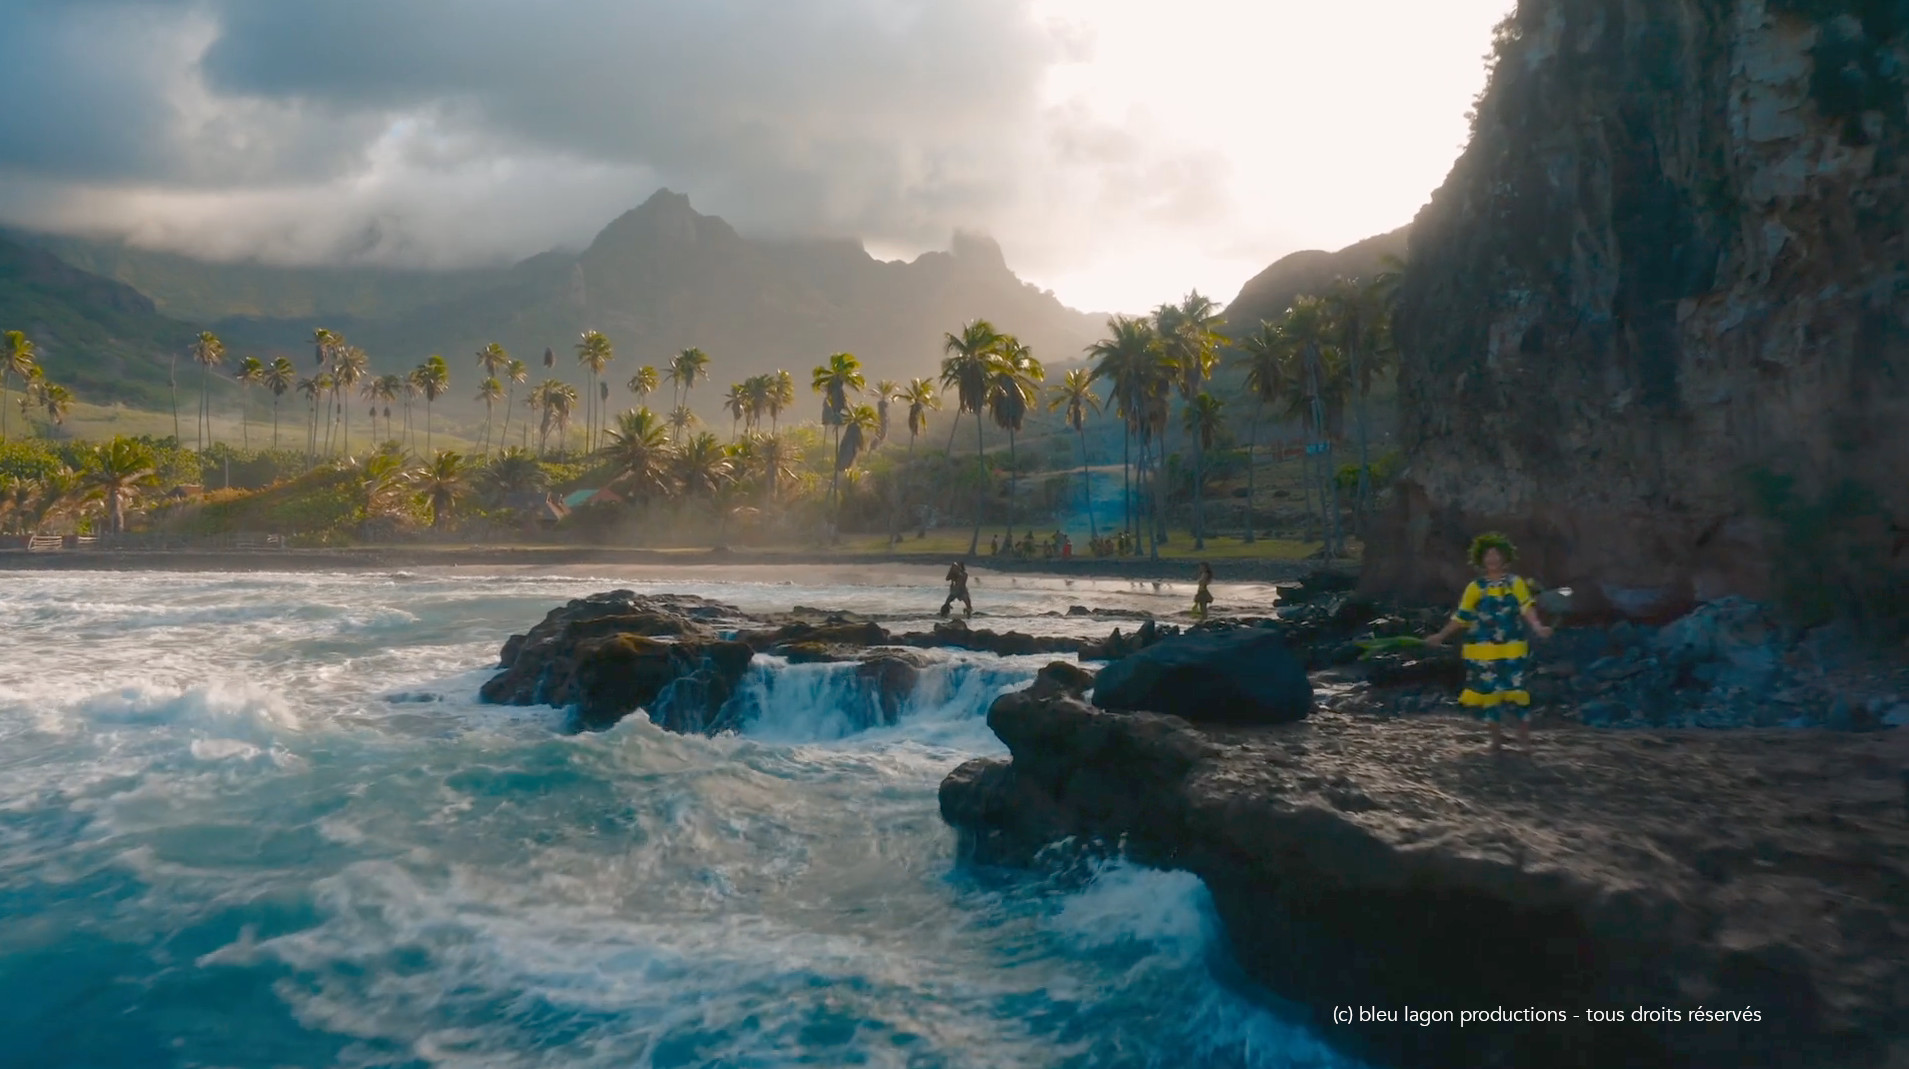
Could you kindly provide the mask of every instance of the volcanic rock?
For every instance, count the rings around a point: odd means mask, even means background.
[[[1290,653],[1281,635],[1271,628],[1244,628],[1228,631],[1200,631],[1168,638],[1108,666],[1096,677],[1093,702],[1104,709],[1145,711],[1175,715],[1191,721],[1233,724],[1276,724],[1304,718],[1312,707],[1313,689],[1304,664]]]

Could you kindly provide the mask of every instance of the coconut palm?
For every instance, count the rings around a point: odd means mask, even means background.
[[[41,406],[47,384],[42,368],[35,366],[28,373],[23,386],[22,395],[17,402],[26,431],[30,434],[32,430],[30,411]]]
[[[1336,422],[1333,410],[1343,404],[1343,381],[1339,373],[1341,354],[1333,343],[1336,329],[1327,300],[1313,296],[1297,297],[1276,328],[1298,358],[1297,390],[1292,399],[1294,407],[1302,410],[1309,425],[1308,466],[1318,487],[1320,505],[1324,514],[1325,550],[1328,560],[1339,553],[1337,492],[1332,475],[1332,430]]]
[[[202,388],[197,432],[200,452],[206,448],[210,430],[209,391],[210,372],[212,368],[222,363],[225,356],[225,346],[215,334],[206,330],[198,335],[190,351],[193,358],[202,368]]]
[[[500,500],[506,501],[514,495],[544,490],[548,483],[548,476],[532,454],[522,448],[510,447],[504,449],[485,467],[482,480],[488,492]]]
[[[1002,336],[990,375],[987,397],[988,411],[996,425],[1008,433],[1010,449],[1009,480],[1008,535],[1011,540],[1018,481],[1016,454],[1016,437],[1023,427],[1026,414],[1038,395],[1038,385],[1045,377],[1044,369],[1027,346],[1011,335]]]
[[[319,399],[329,388],[328,378],[322,375],[301,378],[294,388],[308,399],[307,457],[309,462],[316,449],[317,404]]]
[[[578,363],[590,372],[590,389],[586,401],[586,451],[593,450],[596,445],[597,410],[601,399],[597,384],[605,368],[614,358],[614,349],[609,339],[597,330],[586,330],[576,348]]]
[[[1076,368],[1068,371],[1054,387],[1047,407],[1049,411],[1063,411],[1064,422],[1076,432],[1081,451],[1083,482],[1083,503],[1090,521],[1090,538],[1098,540],[1097,525],[1092,506],[1092,495],[1087,452],[1084,435],[1084,426],[1089,413],[1099,413],[1101,409],[1100,399],[1093,387],[1093,373],[1087,368]]]
[[[265,371],[265,364],[256,356],[245,356],[233,376],[241,389],[242,447],[249,450],[249,395],[252,389],[262,383]]]
[[[450,518],[456,503],[470,492],[470,467],[462,455],[452,450],[441,450],[412,477],[413,487],[431,509],[433,529],[442,529]]]
[[[368,357],[364,350],[356,346],[347,345],[338,354],[333,365],[334,393],[339,400],[337,411],[341,426],[341,448],[346,455],[350,454],[349,433],[349,405],[342,400],[349,397],[352,391],[369,373]],[[445,376],[448,383],[448,368]],[[440,357],[438,363],[443,364]]]
[[[641,407],[648,396],[658,388],[659,380],[656,368],[652,366],[642,366],[637,369],[627,383],[627,387],[637,398]]]
[[[349,468],[357,483],[363,516],[367,520],[399,511],[412,498],[413,476],[400,453],[385,450],[372,453],[361,460],[350,464]]]
[[[278,451],[278,432],[279,406],[283,395],[294,387],[298,380],[295,368],[288,358],[280,356],[266,367],[261,377],[261,383],[272,396],[273,427],[272,450]]]
[[[771,418],[771,435],[777,433],[779,413],[793,407],[796,399],[795,381],[792,373],[784,369],[778,369],[774,374],[768,410]]]
[[[143,488],[153,485],[157,480],[157,460],[152,446],[119,435],[109,442],[93,448],[86,457],[78,482],[87,499],[103,499],[106,505],[110,533],[117,535],[125,531],[125,509]]]
[[[859,362],[852,353],[838,352],[828,357],[827,362],[814,368],[811,379],[812,391],[823,397],[822,425],[834,429],[833,447],[837,455],[840,451],[842,428],[850,406],[848,399],[850,393],[860,394],[865,385]],[[838,506],[839,479],[832,475],[830,497]]]
[[[567,444],[567,434],[568,426],[580,398],[575,388],[567,383],[554,379],[547,379],[536,388],[534,395],[536,406],[540,411],[540,448],[543,452],[548,453],[548,439],[553,428],[558,433],[560,454]]]
[[[672,409],[667,418],[667,422],[677,442],[682,442],[689,429],[699,424],[700,420],[687,405],[679,404]]]
[[[906,474],[913,468],[913,451],[918,437],[927,431],[928,412],[941,409],[941,401],[932,379],[916,377],[905,386],[898,387],[893,394],[895,400],[908,403],[906,422],[910,435],[908,451],[902,466],[904,476],[895,479],[896,499],[891,508],[890,544],[900,542],[900,518],[906,505]]]
[[[6,419],[6,391],[11,378],[18,377],[24,384],[36,366],[37,352],[34,344],[23,331],[10,330],[5,333],[6,349],[0,353],[0,442],[7,438]]]
[[[1108,380],[1110,392],[1109,407],[1121,418],[1123,430],[1123,511],[1125,528],[1137,536],[1133,489],[1132,440],[1142,421],[1151,368],[1157,368],[1160,358],[1157,334],[1150,320],[1126,316],[1115,316],[1107,321],[1108,336],[1088,346],[1086,352],[1096,363],[1089,378]]]
[[[508,366],[512,361],[507,351],[499,343],[491,342],[476,352],[475,359],[485,378],[497,378],[500,371]]]
[[[1367,397],[1378,376],[1388,370],[1392,352],[1390,322],[1399,274],[1393,260],[1385,271],[1368,280],[1339,280],[1327,295],[1337,346],[1345,361],[1348,386],[1357,399],[1356,418],[1359,458],[1355,508],[1359,530],[1363,537],[1369,500],[1369,423],[1367,417]]]
[[[883,444],[888,436],[890,429],[889,408],[891,401],[898,399],[903,387],[894,380],[884,379],[877,382],[875,386],[876,401],[875,406],[878,417],[878,424],[873,440],[869,446],[869,452],[873,452]]]
[[[1199,449],[1211,449],[1220,430],[1224,427],[1223,402],[1209,393],[1202,392],[1194,397],[1192,401],[1183,411],[1183,428]],[[1196,482],[1195,493],[1200,492]]]
[[[863,403],[850,406],[838,416],[838,436],[831,474],[832,487],[831,495],[834,499],[834,513],[831,520],[831,530],[839,530],[839,519],[841,508],[840,480],[844,473],[853,469],[872,441],[872,435],[880,419],[873,406]]]
[[[73,400],[72,394],[65,386],[48,382],[40,390],[39,401],[53,426],[62,426],[65,417],[70,411]]]
[[[1223,324],[1217,303],[1195,291],[1190,292],[1179,305],[1163,305],[1155,311],[1154,318],[1163,348],[1178,371],[1177,386],[1186,409],[1190,410],[1203,392],[1217,360],[1218,348],[1226,341],[1217,329]],[[1194,463],[1194,496],[1192,522],[1195,550],[1204,549],[1203,496],[1205,450],[1198,435],[1190,434]]]
[[[713,433],[703,432],[690,437],[675,453],[673,465],[675,480],[685,498],[695,501],[710,501],[733,478],[733,465],[728,451]]]
[[[1259,422],[1266,404],[1277,404],[1293,392],[1292,368],[1294,355],[1286,337],[1274,325],[1262,321],[1258,329],[1238,342],[1245,364],[1245,388],[1255,401],[1253,422],[1248,444],[1248,476],[1245,541],[1251,543],[1256,540],[1253,522],[1255,471],[1253,454],[1256,447]]]
[[[482,451],[486,456],[489,452],[494,408],[497,401],[505,398],[505,392],[502,383],[494,377],[487,377],[481,383],[475,399],[484,402],[486,409],[486,415]]]
[[[365,380],[360,389],[360,397],[368,403],[372,435],[375,443],[377,437],[377,419],[379,411],[379,403],[386,385],[384,376],[374,376]],[[396,398],[394,392],[391,397]]]
[[[510,359],[504,366],[504,379],[507,391],[505,402],[505,420],[499,436],[500,444],[508,441],[508,428],[511,412],[515,402],[514,387],[527,381],[528,367],[522,360]],[[527,424],[524,434],[527,447]]]
[[[707,378],[710,357],[699,348],[691,347],[681,351],[670,360],[667,377],[677,392],[677,405],[685,405],[689,394],[698,380]]]
[[[732,416],[732,443],[737,440],[739,426],[748,413],[749,405],[747,386],[741,383],[730,386],[722,400],[723,409]]]
[[[666,425],[646,406],[621,413],[617,418],[615,426],[607,431],[605,444],[594,455],[612,470],[612,483],[640,496],[665,497],[673,490],[673,449],[669,441]]]
[[[957,410],[945,452],[950,454],[955,428],[962,412],[974,414],[977,431],[977,460],[985,472],[982,419],[995,357],[1003,336],[991,323],[983,319],[976,319],[964,325],[960,333],[944,334],[940,382],[945,390],[954,390],[957,400]],[[977,484],[974,506],[974,528],[968,555],[977,553],[982,510],[981,497],[985,484],[984,480]]]
[[[436,399],[448,393],[451,385],[449,367],[440,354],[431,354],[413,373],[413,380],[426,402],[426,452],[432,452],[432,406]]]

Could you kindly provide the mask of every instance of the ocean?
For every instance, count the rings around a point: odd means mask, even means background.
[[[610,588],[702,594],[760,612],[810,605],[927,620],[944,593],[929,570],[795,579],[698,569],[662,580],[597,577],[577,575],[0,572],[0,1065],[8,1066],[1277,1067],[1345,1066],[1310,1032],[1229,985],[1208,895],[1194,877],[1112,863],[1084,882],[962,868],[935,804],[939,780],[966,758],[1003,752],[983,720],[993,696],[1026,683],[1046,659],[943,652],[896,726],[860,731],[845,713],[846,669],[760,658],[744,688],[758,713],[743,733],[710,738],[666,734],[637,715],[604,734],[565,735],[561,709],[486,706],[475,699],[503,640],[567,599]],[[981,576],[976,626],[1102,633],[1112,624],[1044,615],[1070,606],[1184,609],[1190,585]]]

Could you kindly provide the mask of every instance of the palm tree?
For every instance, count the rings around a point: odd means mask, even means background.
[[[1108,337],[1090,345],[1085,352],[1097,362],[1089,378],[1109,380],[1110,386],[1110,406],[1121,418],[1123,429],[1123,509],[1125,529],[1138,536],[1135,516],[1130,442],[1141,424],[1145,407],[1149,369],[1157,365],[1160,358],[1158,337],[1150,320],[1116,315],[1107,322]]]
[[[491,342],[475,353],[477,363],[486,378],[496,378],[501,370],[507,367],[512,361],[507,351],[499,343]]]
[[[238,369],[235,373],[235,379],[241,388],[242,447],[249,450],[249,420],[248,401],[251,390],[262,383],[265,371],[265,365],[256,355],[243,358]]]
[[[640,407],[645,402],[648,396],[658,388],[659,380],[656,368],[652,366],[640,366],[627,383],[627,388],[637,397]]]
[[[698,379],[707,379],[707,367],[710,361],[709,356],[698,348],[692,347],[681,351],[671,360],[667,376],[669,380],[676,389],[678,406],[686,404],[688,395]]]
[[[7,438],[6,419],[6,391],[10,378],[17,376],[25,382],[36,367],[36,348],[23,331],[10,330],[5,333],[6,351],[0,354],[0,442]]]
[[[997,426],[1007,431],[1010,445],[1009,480],[1008,535],[1011,540],[1018,482],[1015,438],[1022,428],[1027,411],[1037,397],[1038,385],[1045,377],[1044,369],[1028,347],[1012,336],[1003,336],[995,357],[988,388],[987,401],[989,412]]]
[[[896,380],[883,379],[877,382],[875,387],[878,424],[874,438],[869,447],[869,452],[873,452],[885,442],[890,430],[889,407],[892,400],[898,400],[903,388]]]
[[[499,499],[507,502],[512,495],[546,489],[548,480],[546,474],[533,455],[521,448],[507,446],[484,469],[483,480],[488,490]]]
[[[211,368],[224,362],[225,346],[213,332],[206,331],[199,334],[191,349],[191,356],[202,366],[202,386],[199,416],[199,449],[202,453],[206,446],[210,428],[209,397],[209,377]]]
[[[579,398],[577,390],[567,383],[554,379],[547,379],[536,388],[533,395],[536,407],[541,411],[540,429],[540,450],[548,454],[548,438],[553,428],[559,433],[560,454],[567,443],[567,429]]]
[[[1363,538],[1369,501],[1369,425],[1367,417],[1367,397],[1378,376],[1387,370],[1392,352],[1390,322],[1399,276],[1397,261],[1388,258],[1387,269],[1368,281],[1340,279],[1327,296],[1337,335],[1338,346],[1346,361],[1349,385],[1359,401],[1356,408],[1359,456],[1356,510],[1358,528]]]
[[[156,482],[157,461],[152,447],[137,440],[120,436],[93,449],[86,458],[79,483],[89,498],[103,498],[106,503],[110,532],[115,535],[123,533],[125,528],[125,508],[141,489]]]
[[[329,389],[329,378],[321,374],[317,376],[302,378],[298,381],[295,388],[308,399],[308,419],[307,458],[309,462],[316,450],[317,407],[319,398]]]
[[[369,372],[368,356],[362,348],[347,345],[338,355],[333,370],[335,396],[340,399],[337,409],[341,421],[342,447],[345,454],[349,455],[349,407],[342,399],[350,396],[351,391]],[[448,368],[446,374],[448,383]]]
[[[1245,355],[1245,387],[1255,402],[1254,418],[1248,444],[1248,476],[1245,541],[1252,544],[1256,539],[1253,521],[1255,474],[1254,454],[1260,418],[1266,405],[1275,404],[1292,393],[1293,385],[1291,371],[1293,352],[1282,332],[1271,324],[1262,321],[1257,331],[1241,340],[1239,347]]]
[[[639,496],[665,497],[673,491],[672,472],[674,450],[669,441],[665,424],[647,406],[624,412],[616,418],[616,426],[606,433],[607,442],[594,455],[612,469],[612,484],[621,486]]]
[[[870,443],[870,437],[880,419],[874,408],[866,403],[853,405],[840,414],[838,421],[838,439],[832,467],[832,495],[835,500],[830,529],[839,531],[841,505],[839,483],[842,473],[853,468]]]
[[[487,456],[489,452],[493,415],[495,403],[505,396],[504,386],[494,377],[487,377],[480,383],[480,387],[475,399],[483,402],[486,407],[486,418],[482,451]]]
[[[1084,425],[1089,413],[1099,414],[1101,408],[1100,399],[1093,389],[1093,374],[1089,369],[1077,368],[1068,371],[1053,389],[1053,394],[1047,407],[1049,411],[1064,410],[1064,422],[1076,432],[1081,451],[1083,482],[1083,502],[1090,521],[1090,538],[1098,541],[1097,524],[1092,505],[1092,495],[1087,452],[1084,435]]]
[[[442,529],[450,517],[457,502],[469,492],[469,468],[463,456],[451,449],[435,452],[433,459],[422,467],[413,480],[415,489],[431,508],[433,530]]]
[[[414,372],[416,385],[426,401],[426,452],[432,452],[432,405],[436,399],[448,393],[450,386],[450,372],[442,355],[432,354]]]
[[[294,387],[298,380],[294,366],[288,358],[282,356],[275,359],[264,371],[261,381],[265,388],[273,395],[273,430],[272,448],[275,453],[278,448],[278,429],[279,407],[282,396]]]
[[[613,346],[609,339],[598,330],[586,330],[576,348],[578,363],[590,371],[590,390],[586,402],[586,452],[596,448],[596,414],[600,400],[597,383],[604,370],[614,357]]]
[[[313,334],[315,365],[323,369],[327,392],[323,398],[326,416],[324,452],[329,453],[332,424],[332,393],[336,388],[334,371],[336,360],[346,347],[345,339],[336,332],[323,327],[314,329]],[[316,418],[314,414],[313,451],[317,451]]]
[[[514,387],[527,381],[528,367],[522,360],[510,359],[504,366],[507,395],[505,401],[506,416],[499,438],[500,443],[507,443],[508,429],[511,411],[514,406]],[[524,437],[527,446],[527,424]]]
[[[379,403],[385,383],[384,376],[374,376],[366,379],[360,390],[359,397],[368,403],[371,422],[371,432],[375,443],[377,436],[377,418],[379,410]]]
[[[773,375],[764,374],[749,377],[743,384],[745,403],[745,421],[744,428],[746,433],[758,429],[762,417],[769,409],[771,397],[775,389],[775,379]]]
[[[768,409],[771,419],[771,435],[777,434],[779,413],[792,407],[796,399],[795,382],[792,374],[788,370],[780,369],[775,372],[769,397]]]
[[[811,390],[823,397],[822,425],[834,428],[834,444],[836,455],[840,452],[842,428],[849,409],[848,394],[861,392],[865,384],[858,359],[847,352],[838,352],[830,356],[825,364],[815,367],[812,372]],[[836,496],[839,489],[839,467],[831,478],[830,499],[840,505]]]
[[[360,499],[365,520],[394,512],[407,501],[412,499],[413,475],[401,454],[390,451],[378,451],[351,465],[349,470],[353,472],[359,485]]]
[[[731,386],[725,394],[722,401],[723,408],[732,416],[732,443],[736,442],[739,425],[749,411],[747,385],[739,383]]]
[[[1295,406],[1302,405],[1309,424],[1308,460],[1318,486],[1320,504],[1324,514],[1325,551],[1328,560],[1339,553],[1337,493],[1332,476],[1331,430],[1336,420],[1332,418],[1342,386],[1337,373],[1340,355],[1332,343],[1335,327],[1327,300],[1312,296],[1297,297],[1277,328],[1299,358],[1298,391],[1294,396]]]
[[[399,441],[400,448],[404,448],[398,432],[393,425],[393,417],[390,406],[394,402],[399,402],[405,409],[408,424],[408,404],[410,388],[405,376],[393,373],[378,377],[378,397],[383,407],[383,415],[386,422],[386,442]]]
[[[65,386],[48,382],[41,388],[39,400],[53,426],[62,426],[65,416],[69,413],[73,400],[72,394]]]
[[[896,393],[896,399],[908,402],[907,423],[910,434],[909,450],[903,466],[905,472],[912,469],[912,458],[917,438],[926,432],[929,412],[940,410],[941,401],[933,379],[917,377]],[[891,521],[891,544],[899,541],[899,507]],[[897,479],[898,488],[903,484],[903,480]]]
[[[687,405],[679,404],[669,412],[667,421],[673,432],[676,441],[681,442],[689,429],[699,423],[699,419]]]
[[[31,434],[30,410],[41,406],[48,383],[41,368],[35,365],[28,373],[23,388],[23,396],[17,401],[27,431]]]
[[[733,466],[726,448],[712,433],[704,432],[691,437],[675,454],[674,465],[676,482],[685,497],[693,501],[711,499],[733,478]]]
[[[1179,305],[1163,305],[1155,311],[1155,322],[1164,348],[1179,372],[1176,384],[1188,412],[1203,392],[1217,358],[1218,347],[1226,341],[1217,329],[1223,322],[1218,313],[1219,305],[1196,290],[1189,293]],[[1204,549],[1203,494],[1205,449],[1198,434],[1191,434],[1194,462],[1194,502],[1192,524],[1196,550]]]
[[[1182,426],[1198,449],[1204,451],[1212,448],[1219,432],[1224,426],[1223,412],[1224,403],[1210,394],[1203,392],[1196,395],[1183,411]],[[1195,487],[1196,501],[1201,489],[1198,481],[1204,470],[1196,466],[1196,480]]]
[[[955,426],[962,412],[974,413],[977,429],[977,460],[985,472],[981,414],[986,404],[995,355],[1002,341],[1002,334],[987,320],[977,319],[964,325],[961,332],[944,334],[944,356],[942,363],[940,381],[944,388],[955,392],[958,404],[955,419],[951,429],[947,452],[951,452]],[[973,556],[977,551],[981,520],[983,479],[978,485],[974,509],[974,528],[968,555]]]

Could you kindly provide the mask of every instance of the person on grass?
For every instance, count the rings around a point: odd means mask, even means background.
[[[1467,585],[1456,611],[1444,628],[1427,639],[1427,645],[1439,646],[1461,630],[1470,632],[1460,652],[1466,666],[1467,683],[1459,698],[1462,705],[1475,709],[1490,723],[1492,752],[1497,752],[1502,746],[1501,711],[1508,705],[1518,718],[1519,745],[1529,747],[1529,694],[1525,687],[1525,671],[1529,653],[1528,633],[1547,639],[1554,632],[1540,620],[1528,583],[1508,570],[1516,558],[1516,547],[1506,535],[1491,532],[1477,536],[1470,546],[1469,559],[1484,574]]]

